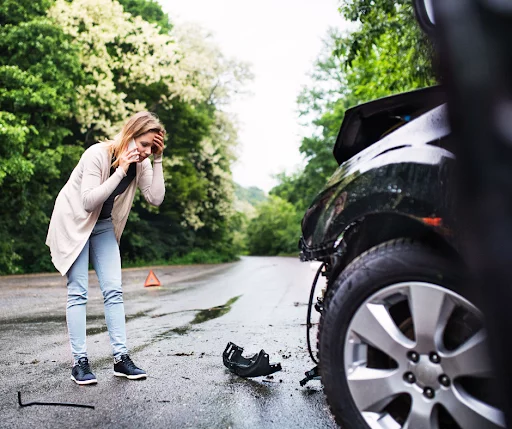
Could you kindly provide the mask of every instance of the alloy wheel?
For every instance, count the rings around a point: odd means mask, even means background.
[[[461,295],[441,286],[424,282],[407,282],[385,287],[374,294],[359,307],[351,320],[344,343],[344,361],[348,387],[357,408],[369,426],[373,429],[492,429],[505,427],[503,414],[497,407],[491,393],[492,375],[487,350],[487,339],[481,312]]]

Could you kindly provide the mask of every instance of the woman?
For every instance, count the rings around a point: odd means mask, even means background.
[[[156,206],[162,203],[165,191],[162,162],[164,128],[155,116],[148,112],[140,112],[131,117],[124,125],[122,131],[111,141],[96,143],[86,150],[57,197],[49,228],[46,244],[50,247],[53,263],[60,273],[67,276],[68,295],[66,317],[73,359],[72,378],[77,384],[93,384],[97,381],[89,366],[86,348],[86,309],[88,286],[88,267],[90,259],[96,272],[104,299],[105,317],[114,356],[114,375],[133,379],[146,378],[146,373],[135,365],[129,356],[126,344],[125,317],[122,293],[121,268],[119,241],[127,220],[137,187],[141,190],[147,202]],[[149,157],[154,154],[152,167]]]

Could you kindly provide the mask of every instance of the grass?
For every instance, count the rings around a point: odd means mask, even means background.
[[[217,264],[238,261],[240,257],[229,254],[223,254],[213,250],[195,249],[181,256],[175,256],[169,259],[163,259],[147,261],[148,260],[138,259],[134,261],[129,261],[123,262],[123,268],[128,268],[162,265],[180,265],[203,264]]]

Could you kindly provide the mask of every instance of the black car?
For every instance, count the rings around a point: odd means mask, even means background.
[[[487,337],[478,303],[467,286],[466,269],[461,257],[461,242],[454,205],[457,200],[453,177],[457,164],[452,150],[444,92],[441,87],[433,87],[388,97],[347,110],[333,152],[339,167],[308,209],[302,221],[301,255],[303,259],[322,261],[321,272],[326,276],[327,285],[315,307],[321,312],[318,334],[318,366],[327,399],[338,424],[346,429],[375,428],[429,429],[477,429],[505,427],[504,417],[491,393],[492,374],[487,351]]]

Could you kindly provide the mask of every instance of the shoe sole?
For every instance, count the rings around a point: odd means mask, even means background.
[[[94,379],[82,381],[75,379],[74,376],[71,376],[71,380],[72,380],[76,383],[80,385],[96,384],[97,383],[97,379]]]
[[[147,378],[147,374],[129,375],[123,373],[117,372],[114,371],[114,375],[120,377],[124,377],[133,380],[138,379]]]

